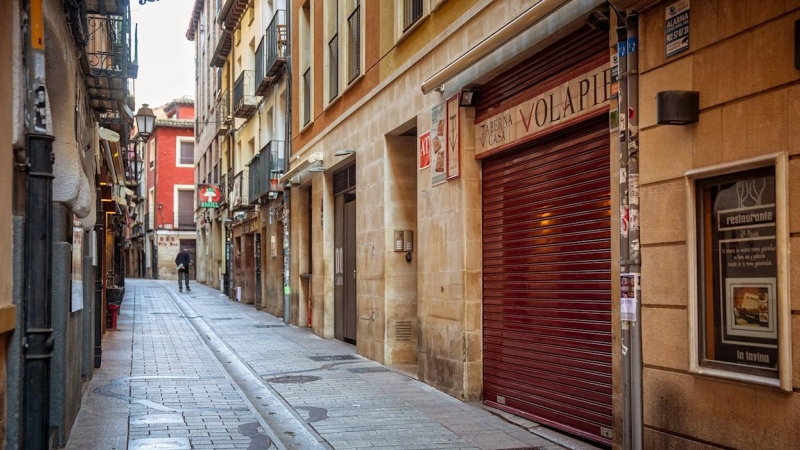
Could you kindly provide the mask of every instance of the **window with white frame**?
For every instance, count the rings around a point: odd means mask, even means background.
[[[191,228],[195,226],[194,211],[194,195],[195,193],[194,186],[190,185],[176,185],[175,188],[175,218],[174,225],[179,228]]]
[[[781,388],[787,391],[792,391],[790,320],[791,315],[788,261],[788,252],[781,250],[788,248],[788,158],[785,152],[710,168],[693,170],[686,174],[690,205],[688,250],[689,260],[690,372]]]
[[[149,167],[151,170],[155,167],[156,151],[155,138],[154,138],[149,141],[148,147],[149,159]]]
[[[178,137],[176,145],[176,166],[194,166],[194,140],[192,139],[182,138]]]

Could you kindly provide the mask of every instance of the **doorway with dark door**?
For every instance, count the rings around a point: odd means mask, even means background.
[[[189,276],[189,280],[196,280],[196,239],[179,239],[180,250],[188,249],[190,255]]]
[[[334,233],[335,256],[334,267],[334,328],[335,338],[352,344],[356,343],[357,335],[356,274],[356,205],[355,182],[355,164],[352,164],[334,173]]]

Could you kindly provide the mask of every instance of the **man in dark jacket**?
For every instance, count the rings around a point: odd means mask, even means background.
[[[189,284],[189,267],[191,260],[188,248],[184,248],[178,254],[175,261],[178,269],[178,279],[179,291],[183,291],[181,280],[183,279],[185,287],[187,291],[191,291]]]

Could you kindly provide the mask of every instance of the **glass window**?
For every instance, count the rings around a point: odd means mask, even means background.
[[[194,161],[194,142],[190,141],[180,141],[180,165],[193,165]]]
[[[701,366],[771,378],[779,378],[778,325],[779,298],[776,193],[775,166],[771,166],[696,181],[697,266],[698,272],[698,322],[699,362]]]

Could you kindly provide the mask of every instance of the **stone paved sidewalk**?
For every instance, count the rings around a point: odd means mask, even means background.
[[[117,331],[111,331],[103,341],[103,364],[86,390],[82,407],[68,443],[67,449],[264,449],[315,448],[356,449],[366,448],[399,449],[560,449],[565,448],[528,430],[539,428],[531,422],[525,428],[511,423],[477,405],[464,403],[394,370],[355,355],[355,347],[335,340],[321,339],[305,329],[284,325],[279,318],[229,300],[211,288],[194,283],[192,292],[179,293],[172,282],[148,280],[126,280],[127,287]],[[591,447],[551,432],[549,436],[570,448],[586,449]]]

